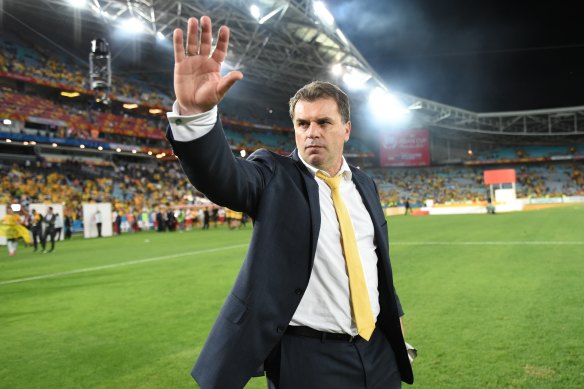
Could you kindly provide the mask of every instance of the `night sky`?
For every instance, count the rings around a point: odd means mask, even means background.
[[[581,13],[576,1],[518,1],[358,0],[328,0],[327,4],[338,25],[391,89],[478,112],[489,112],[554,108],[584,105],[584,31]]]

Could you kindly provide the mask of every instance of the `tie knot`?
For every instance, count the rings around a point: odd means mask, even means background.
[[[339,188],[342,177],[342,175],[331,177],[327,176],[326,174],[319,170],[318,172],[317,170],[316,176],[324,181],[331,189],[331,190],[335,190]]]

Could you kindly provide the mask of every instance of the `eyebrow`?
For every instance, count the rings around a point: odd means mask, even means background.
[[[319,122],[327,121],[331,122],[334,120],[331,118],[326,116],[324,117],[320,117],[315,119],[314,121]],[[294,120],[296,121],[294,122],[300,123],[309,122],[310,120],[308,119],[298,118]]]

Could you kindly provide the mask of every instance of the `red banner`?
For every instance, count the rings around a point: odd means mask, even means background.
[[[381,134],[380,145],[380,167],[391,166],[430,166],[430,141],[429,130],[425,129],[412,129],[396,133],[389,132]]]
[[[496,184],[511,183],[516,183],[516,173],[514,169],[500,169],[498,170],[484,170],[484,181],[486,185]]]

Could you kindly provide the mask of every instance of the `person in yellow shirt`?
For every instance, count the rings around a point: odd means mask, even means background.
[[[6,236],[7,240],[7,245],[10,256],[14,256],[16,253],[18,239],[22,238],[26,244],[31,244],[32,240],[29,232],[27,228],[20,224],[20,219],[19,215],[14,213],[12,209],[8,208],[7,213],[3,218],[0,224],[0,236]]]

